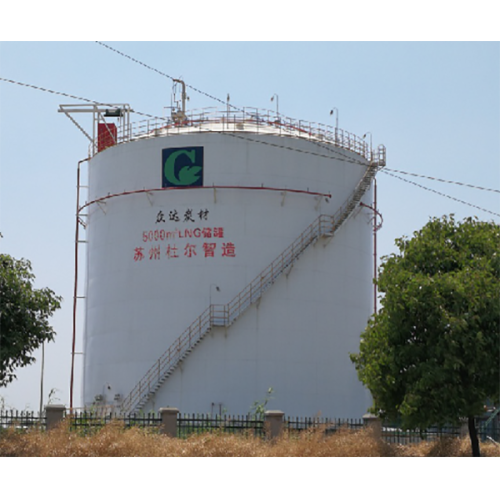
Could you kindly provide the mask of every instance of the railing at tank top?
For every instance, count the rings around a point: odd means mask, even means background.
[[[189,133],[210,132],[236,133],[243,132],[256,132],[261,134],[304,138],[320,142],[359,154],[369,162],[373,161],[373,154],[368,143],[354,134],[333,126],[291,118],[273,111],[254,108],[246,108],[236,111],[231,111],[215,108],[205,108],[188,112],[183,120],[175,121],[170,118],[142,120],[119,128],[117,132],[116,144],[143,139]],[[92,149],[93,154],[97,153],[97,143]]]

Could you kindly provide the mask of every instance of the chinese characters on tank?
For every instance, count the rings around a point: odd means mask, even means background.
[[[194,214],[193,209],[189,208],[182,213],[175,209],[169,211],[168,216],[168,221],[180,222],[178,221],[187,222],[195,222],[199,221],[208,220],[208,216],[209,212],[207,209],[202,209],[195,213]],[[166,222],[166,215],[161,209],[156,216],[156,224]]]
[[[133,249],[133,260],[137,262],[151,260],[171,259],[216,258],[236,258],[236,248],[233,242],[225,240],[225,233],[223,227],[208,226],[209,209],[194,210],[189,208],[182,211],[175,209],[165,211],[159,210],[154,219],[155,228],[142,232],[142,242]],[[172,223],[189,224],[191,227],[172,227]],[[194,223],[198,227],[193,227]]]

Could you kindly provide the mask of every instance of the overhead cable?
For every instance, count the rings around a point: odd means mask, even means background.
[[[341,160],[350,163],[358,164],[362,165],[366,167],[367,163],[348,158],[340,158],[337,156],[333,156],[300,149],[282,145],[276,144],[266,141],[260,140],[229,132],[212,130],[213,132],[232,137],[248,141],[266,145],[273,147],[311,155],[333,160]],[[336,151],[331,150],[327,148],[330,152],[337,154],[342,154]]]
[[[178,80],[173,77],[125,53],[116,49],[105,43],[96,40],[96,43],[140,65],[160,75],[175,81]],[[192,86],[188,84],[184,84],[189,88],[209,98],[241,112],[246,113],[245,111],[229,103],[229,101],[224,101]],[[325,145],[319,144],[319,146],[324,148],[331,152],[346,158],[348,162],[363,165],[367,164],[350,158],[348,156],[340,152],[332,150]],[[327,158],[336,159],[334,157],[313,153],[309,153]],[[306,151],[301,151],[291,148],[285,148],[300,152],[304,152]],[[231,135],[231,134],[224,132],[219,132],[225,135]],[[232,134],[236,137],[243,138],[243,137]],[[281,147],[272,144],[268,144],[272,146]],[[260,142],[259,140],[254,142]]]
[[[174,81],[177,79],[137,59],[102,42],[96,40],[96,43],[136,63],[146,68]],[[217,101],[225,105],[238,110],[241,111],[239,108],[229,103],[229,101],[224,101],[207,93],[196,88],[188,84],[185,84],[187,88],[188,88],[209,98]]]
[[[113,106],[113,104],[108,103],[104,103],[96,101],[86,98],[77,96],[63,92],[53,90],[13,80],[1,77],[0,76],[0,81],[2,81],[18,85],[49,93],[56,95],[60,95],[66,97],[86,102],[97,105],[106,106]],[[139,115],[157,119],[163,120],[163,118],[153,115],[133,110],[131,112]]]
[[[493,192],[500,193],[500,190],[491,188],[487,188],[473,185],[456,181],[447,180],[415,173],[407,172],[388,168],[384,168],[385,171],[395,172],[398,173],[418,177],[440,182],[453,184],[476,189]]]
[[[413,185],[444,197],[448,198],[452,200],[491,214],[500,218],[500,214],[491,211],[464,201],[446,194],[440,192],[430,188],[421,185],[417,183],[403,178],[393,174],[383,169],[381,172],[398,179]]]
[[[397,172],[406,175],[411,175],[417,177],[426,178],[430,180],[459,185],[476,189],[493,192],[500,193],[500,191],[496,189],[480,187],[456,181],[451,181],[393,169],[385,168],[378,171],[386,174],[403,181],[452,200],[491,214],[500,217],[500,214],[491,211],[456,198],[395,175],[389,172]],[[62,96],[98,105],[110,106],[113,104],[99,102],[86,98],[25,83],[6,78],[0,77],[0,81],[6,82],[53,94]],[[330,159],[340,159],[337,157],[280,145],[232,133],[218,131],[218,133],[253,142],[264,144],[270,146],[325,158]],[[363,162],[348,158],[346,154],[332,150],[328,146],[317,143],[322,147],[335,154],[343,156],[342,160],[354,164],[367,165]],[[112,48],[101,42],[96,42],[118,53],[133,60],[138,63],[169,78],[173,78],[168,75],[161,72]],[[153,115],[136,111],[130,111],[136,114],[152,118],[163,120],[163,118]],[[189,87],[213,99],[223,102],[223,101],[191,87]]]
[[[104,103],[67,93],[41,87],[35,85],[0,77],[0,80],[10,83],[49,93],[66,97],[98,105],[107,106],[113,105],[109,103]],[[221,131],[213,131],[218,133],[253,142],[264,144],[275,147],[302,153],[315,155],[329,159],[338,159],[338,157],[327,155],[323,155],[318,153],[270,143],[266,141],[258,140],[232,133]],[[136,111],[130,111],[136,114],[162,120],[164,120],[164,118]],[[345,160],[354,163],[364,164],[355,160]],[[336,153],[336,151],[330,150],[329,151]]]

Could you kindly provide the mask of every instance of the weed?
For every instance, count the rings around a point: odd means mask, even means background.
[[[5,457],[378,457],[382,456],[403,457],[470,456],[470,443],[468,439],[450,438],[416,444],[402,445],[388,444],[376,437],[370,428],[355,431],[340,427],[334,434],[327,435],[321,427],[290,436],[286,434],[271,443],[249,433],[237,434],[230,434],[222,432],[193,434],[185,439],[172,438],[165,435],[160,435],[151,430],[136,427],[126,428],[123,422],[113,421],[96,430],[92,435],[86,435],[70,430],[70,420],[66,418],[57,429],[47,432],[34,429],[21,433],[10,427],[0,434],[0,456]],[[485,442],[480,445],[483,456],[493,456],[500,457],[500,448],[494,443]]]
[[[266,395],[263,401],[255,401],[250,408],[248,415],[254,420],[263,420],[267,405],[271,399],[273,399],[272,395],[274,390],[271,386],[267,391]]]

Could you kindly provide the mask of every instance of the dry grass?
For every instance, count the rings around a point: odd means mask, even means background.
[[[192,436],[186,439],[171,438],[138,428],[126,429],[117,421],[106,426],[91,437],[85,437],[69,431],[68,426],[63,423],[59,428],[49,432],[36,431],[20,432],[10,429],[0,434],[0,456],[5,457],[461,457],[470,456],[470,443],[468,439],[444,439],[434,442],[426,442],[416,445],[390,445],[375,438],[370,429],[358,431],[341,430],[333,435],[325,437],[322,431],[308,431],[292,437],[287,436],[272,442],[249,435],[244,436],[219,433],[208,433]],[[481,455],[500,457],[500,447],[492,443],[481,443]]]

